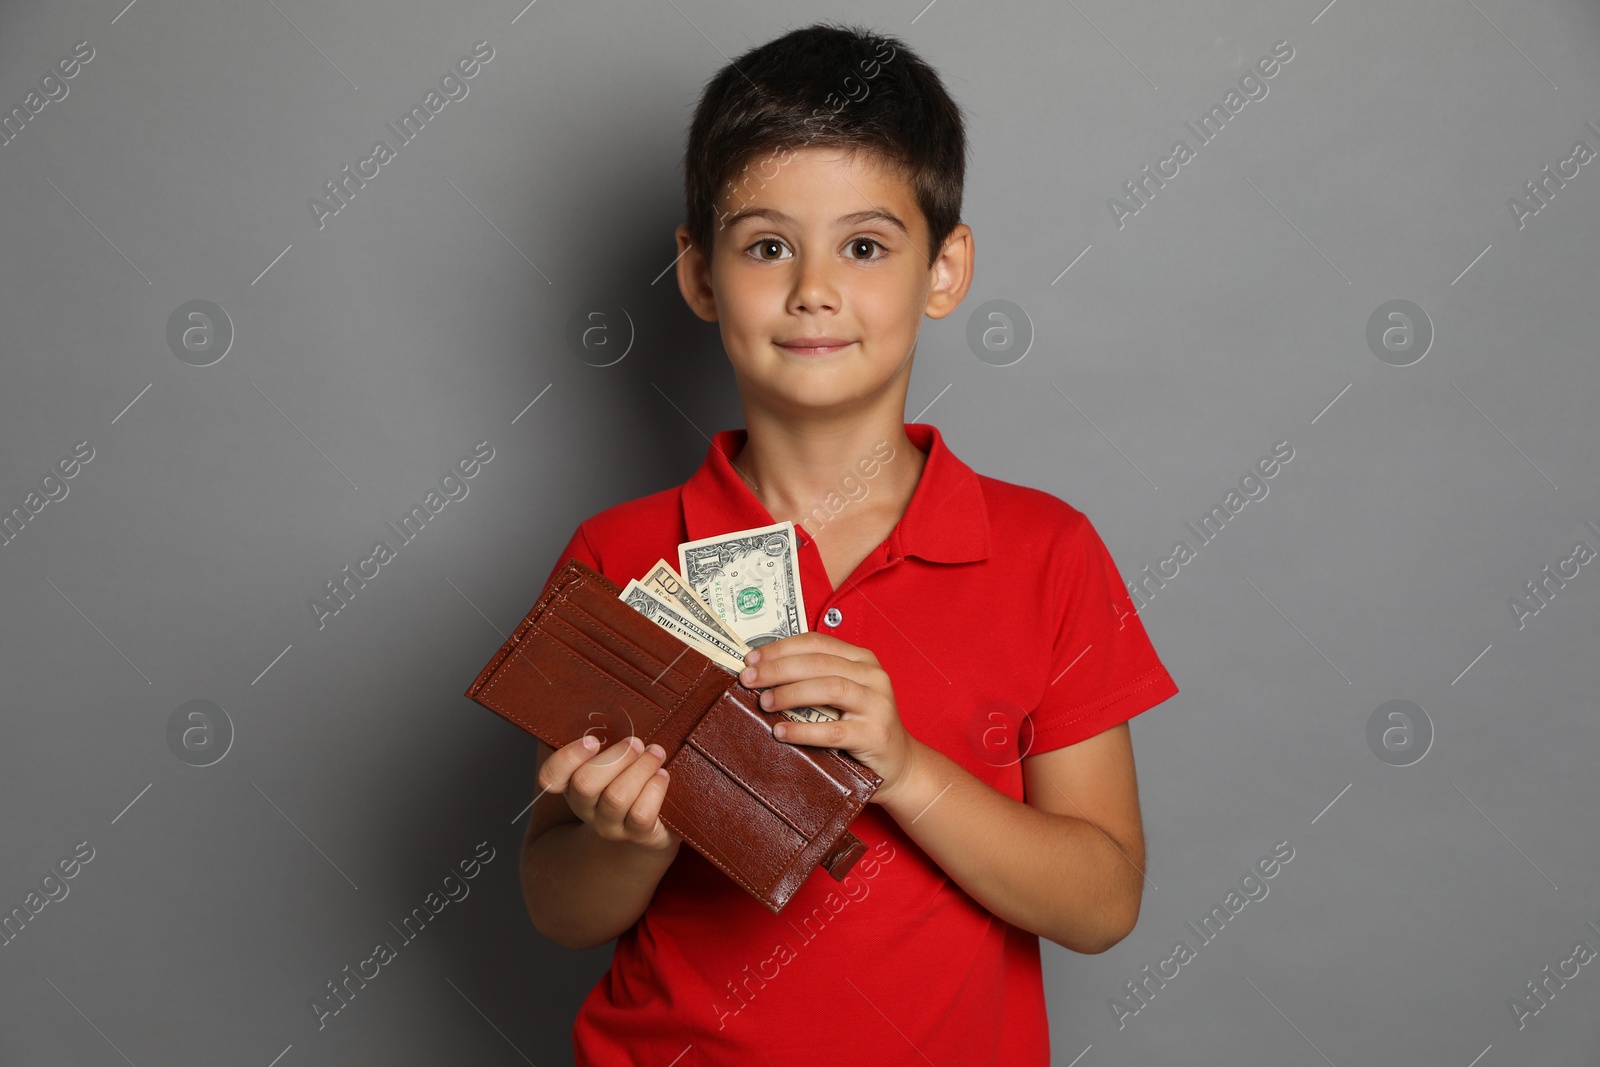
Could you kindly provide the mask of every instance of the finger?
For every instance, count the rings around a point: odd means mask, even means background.
[[[620,767],[632,761],[633,757],[643,750],[643,742],[636,736],[630,734],[600,750],[590,762],[597,767],[608,767],[617,762]]]
[[[592,803],[620,772],[635,761],[644,747],[637,737],[629,737],[617,742],[588,761],[574,772],[571,779],[571,788]]]
[[[871,686],[881,669],[874,664],[845,659],[830,653],[813,652],[793,654],[773,660],[760,660],[757,665],[744,667],[740,673],[740,680],[749,688],[764,688],[811,677],[837,675],[854,681],[864,686]]]
[[[752,650],[756,655],[756,662],[797,654],[823,652],[856,662],[876,662],[876,657],[870,650],[852,644],[832,635],[814,631],[806,631],[763,644]],[[746,654],[745,660],[750,663],[750,654]]]
[[[620,830],[622,822],[636,799],[641,789],[664,761],[664,750],[658,745],[650,745],[623,771],[616,775],[601,793],[596,805],[596,816],[611,826]]]
[[[871,715],[878,706],[881,696],[873,690],[850,679],[830,675],[806,678],[763,690],[759,698],[761,708],[770,711],[778,711],[807,706],[829,705],[843,712],[853,712],[859,715]]]
[[[650,774],[624,818],[623,824],[629,835],[637,839],[644,839],[654,832],[670,780],[670,774],[663,768],[659,768]]]
[[[774,736],[783,742],[811,746],[845,749],[850,748],[850,741],[859,723],[843,720],[823,722],[796,722],[787,720],[774,725]]]
[[[593,756],[600,746],[594,737],[585,736],[567,744],[551,753],[539,769],[538,783],[542,791],[553,793],[565,792],[573,773]]]

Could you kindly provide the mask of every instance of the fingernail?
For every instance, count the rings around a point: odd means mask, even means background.
[[[665,758],[665,749],[658,744],[652,744],[647,747],[647,751],[658,758]]]
[[[784,738],[787,731],[785,723],[779,723],[774,725],[773,730],[774,736],[780,740]]]
[[[628,739],[629,747],[636,753],[643,751],[645,745],[638,737],[634,736]]]
[[[760,655],[759,650],[751,650],[745,657],[745,662],[748,664],[753,664],[758,662]]]
[[[741,680],[746,683],[750,683],[755,680],[757,673],[754,667],[746,667],[741,671],[740,676]]]
[[[658,768],[655,774],[659,776],[665,777],[669,777],[668,773],[664,767],[662,768]]]
[[[761,692],[760,701],[763,707],[770,708],[773,701],[773,696],[770,690]]]
[[[582,739],[582,743],[584,748],[591,751],[598,749],[599,745],[598,739],[591,735],[585,735]]]

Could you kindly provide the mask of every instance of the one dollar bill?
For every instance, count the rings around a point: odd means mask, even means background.
[[[737,638],[752,648],[808,630],[799,572],[798,539],[793,521],[787,521],[679,544],[679,575]],[[797,721],[828,721],[842,717],[837,709],[825,706],[787,709],[785,713]]]
[[[798,542],[792,520],[683,543],[678,546],[679,573],[736,636],[751,648],[806,631],[806,616],[799,577]]]

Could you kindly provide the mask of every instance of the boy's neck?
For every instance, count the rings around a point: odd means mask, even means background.
[[[846,500],[849,486],[863,484],[869,487],[874,512],[890,511],[896,516],[902,515],[919,480],[926,456],[912,445],[904,430],[903,405],[865,418],[859,414],[825,422],[801,422],[750,409],[746,409],[747,437],[742,449],[730,460],[757,498],[778,521],[789,516],[802,526],[807,515],[832,495]],[[882,462],[883,446],[878,442],[887,442],[895,461]],[[864,476],[862,464],[876,473],[869,479]]]

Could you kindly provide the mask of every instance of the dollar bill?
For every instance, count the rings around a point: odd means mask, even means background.
[[[798,541],[792,520],[683,543],[678,547],[679,573],[735,636],[751,648],[806,631],[806,617],[799,576]]]
[[[719,631],[711,629],[685,614],[676,601],[668,601],[637,581],[631,579],[618,596],[630,606],[705,655],[714,662],[733,673],[738,673],[744,666],[742,659],[745,649],[731,642]]]
[[[729,632],[726,626],[699,597],[688,583],[664,560],[659,560],[643,580],[630,581],[619,597],[723,668],[737,674],[744,666],[742,656],[750,647]],[[825,706],[783,709],[782,714],[795,721],[810,722],[825,721],[840,718],[838,710]]]
[[[679,575],[737,638],[751,649],[808,630],[799,574],[798,541],[793,521],[786,520],[773,525],[734,532],[679,544]],[[811,722],[836,720],[843,714],[837,709],[826,705],[786,709],[784,713],[794,720]]]
[[[704,627],[718,633],[739,650],[740,656],[749,651],[749,647],[733,633],[668,562],[664,559],[660,559],[640,581],[641,585],[671,603],[676,603],[684,614],[698,622]]]

